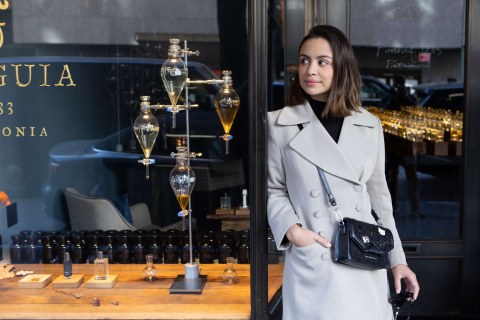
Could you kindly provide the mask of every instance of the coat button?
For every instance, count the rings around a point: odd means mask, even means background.
[[[315,211],[313,215],[314,215],[315,218],[320,219],[322,215],[321,211]]]
[[[362,186],[358,185],[354,185],[353,189],[354,189],[355,192],[359,192],[362,191]]]
[[[357,212],[361,212],[363,208],[363,206],[361,204],[357,204],[355,208]]]
[[[328,253],[324,253],[321,255],[321,259],[325,261],[331,261],[331,255]]]
[[[315,198],[319,196],[320,194],[318,190],[312,190],[310,194],[311,194],[311,196]]]

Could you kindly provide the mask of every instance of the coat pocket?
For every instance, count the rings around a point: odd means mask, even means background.
[[[308,270],[318,270],[322,265],[326,266],[328,262],[332,262],[332,258],[331,249],[324,247],[316,242],[306,246],[300,247],[292,245],[292,248],[289,256],[290,262],[298,267],[305,268]]]

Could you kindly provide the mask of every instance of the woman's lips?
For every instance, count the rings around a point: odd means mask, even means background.
[[[305,81],[308,86],[314,86],[320,83],[319,81],[318,81],[309,80]]]

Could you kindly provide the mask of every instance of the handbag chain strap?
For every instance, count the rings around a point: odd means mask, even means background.
[[[335,199],[331,191],[325,175],[323,169],[317,167],[318,172],[322,183],[324,187],[328,197],[328,199],[334,211],[335,216],[338,222],[343,225],[344,224],[343,217],[341,214]]]
[[[329,186],[325,175],[323,169],[317,167],[322,183],[328,196],[329,201],[334,210],[335,215],[337,220],[340,224],[343,224],[343,218],[339,211],[338,206]],[[383,226],[382,221],[378,216],[374,210],[372,208],[371,213],[374,218],[376,222],[379,226]]]

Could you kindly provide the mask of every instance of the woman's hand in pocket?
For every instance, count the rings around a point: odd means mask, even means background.
[[[310,245],[315,242],[316,242],[325,247],[330,249],[331,245],[330,242],[325,239],[318,234],[310,230],[303,228],[296,224],[293,224],[287,231],[286,236],[289,241],[293,244],[298,247],[304,247]]]

